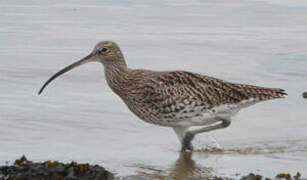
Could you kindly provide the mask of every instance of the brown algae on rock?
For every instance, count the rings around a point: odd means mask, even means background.
[[[14,163],[16,165],[22,165],[23,163],[27,163],[28,162],[27,158],[23,155],[20,159],[16,159]]]
[[[59,180],[65,179],[86,180],[90,179],[101,180],[110,180],[114,179],[113,174],[106,170],[102,167],[98,165],[80,164],[76,162],[66,163],[60,163],[62,162],[48,160],[42,163],[29,161],[25,156],[20,157],[22,158],[16,160],[12,166],[0,166],[0,179],[21,180],[21,179],[42,180],[40,179],[49,180],[54,180],[58,179]]]
[[[290,180],[291,179],[291,175],[288,173],[281,173],[279,174],[278,175],[277,173],[276,178]]]
[[[300,172],[297,172],[295,176],[294,175],[294,179],[299,179],[301,176]]]
[[[244,176],[239,180],[262,180],[262,176],[257,174],[251,173],[249,175],[245,176]]]

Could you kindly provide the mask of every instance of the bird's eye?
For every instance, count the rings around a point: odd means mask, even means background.
[[[103,54],[107,52],[108,52],[108,48],[104,47],[100,49],[99,52]]]

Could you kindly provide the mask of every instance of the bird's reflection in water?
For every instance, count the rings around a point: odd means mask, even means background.
[[[169,175],[169,179],[179,180],[192,179],[198,179],[209,178],[211,175],[212,177],[212,168],[204,167],[201,166],[195,163],[195,162],[192,158],[193,153],[191,152],[181,152],[179,157],[176,161],[174,165],[174,167],[171,171]]]
[[[146,171],[144,171],[139,173],[136,178],[139,178],[143,180],[149,180],[153,179],[158,180],[156,179],[163,180],[184,180],[205,179],[210,179],[210,177],[213,177],[213,169],[211,168],[201,166],[196,163],[195,162],[192,158],[193,154],[192,152],[181,152],[178,158],[170,168],[165,170],[158,169],[151,167],[143,167],[145,166],[139,167]]]

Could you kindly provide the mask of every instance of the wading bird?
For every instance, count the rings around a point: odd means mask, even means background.
[[[106,80],[111,89],[120,97],[131,111],[141,119],[149,123],[173,128],[179,139],[182,144],[182,150],[193,150],[191,142],[196,134],[202,133],[214,130],[228,127],[231,122],[230,118],[243,108],[265,100],[285,97],[287,95],[283,89],[273,88],[268,88],[228,82],[218,79],[194,73],[183,71],[154,71],[142,69],[131,69],[127,67],[124,57],[119,47],[116,43],[109,41],[102,41],[97,44],[89,55],[78,61],[66,67],[55,74],[43,85],[39,92],[40,95],[45,87],[54,79],[64,73],[76,67],[89,62],[98,62],[103,63]],[[198,129],[189,130],[189,127],[199,126]]]

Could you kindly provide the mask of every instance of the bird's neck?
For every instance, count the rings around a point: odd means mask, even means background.
[[[104,68],[106,80],[108,84],[113,91],[120,96],[124,96],[125,89],[129,80],[129,72],[131,71],[127,66],[125,62],[126,61],[119,61],[115,62],[109,63],[104,64]]]

